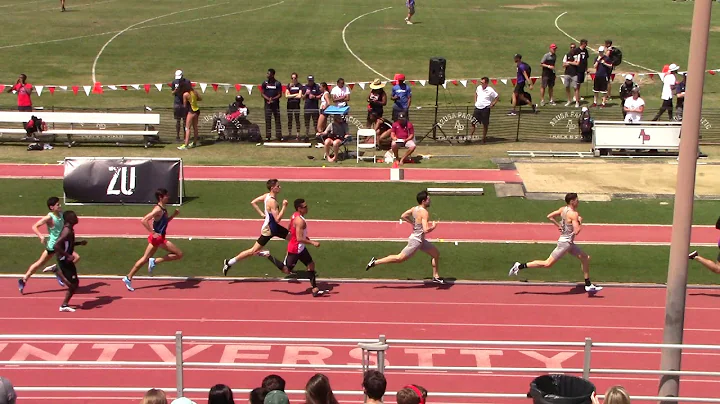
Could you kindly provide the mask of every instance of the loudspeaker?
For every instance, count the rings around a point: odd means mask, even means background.
[[[430,59],[429,68],[429,76],[428,80],[430,85],[440,85],[444,84],[445,80],[446,59],[439,57],[435,57]]]

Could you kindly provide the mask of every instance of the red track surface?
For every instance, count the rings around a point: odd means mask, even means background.
[[[81,291],[72,302],[82,308],[75,313],[59,313],[57,309],[63,293],[51,279],[32,279],[25,296],[18,295],[13,278],[0,280],[1,306],[14,308],[0,313],[4,332],[36,334],[117,334],[173,336],[178,329],[188,336],[247,336],[331,338],[375,338],[384,333],[392,344],[387,356],[390,365],[526,367],[582,368],[582,348],[499,347],[474,347],[475,351],[460,351],[469,347],[427,346],[393,344],[392,339],[420,339],[564,341],[578,342],[589,336],[597,342],[661,342],[665,291],[661,288],[607,288],[593,299],[577,288],[542,286],[497,286],[390,284],[325,284],[333,291],[325,298],[313,299],[307,292],[307,283],[214,281],[198,282],[136,280],[137,292],[128,292],[119,280],[83,279]],[[172,361],[173,345],[133,341],[45,342],[41,338],[18,342],[0,341],[0,360],[61,360]],[[199,344],[186,343],[186,361],[207,362],[303,363],[332,364],[359,363],[351,354],[355,344]],[[18,386],[174,387],[174,372],[168,369],[63,367],[29,365],[0,368]],[[390,370],[387,374],[390,391],[409,383],[419,383],[431,391],[525,393],[534,374],[519,374],[427,371],[422,373]],[[239,389],[257,386],[265,375],[279,372],[288,382],[287,389],[302,389],[315,370],[261,369],[232,370],[213,368],[185,371],[185,387],[209,389],[214,383],[225,383]],[[690,289],[685,327],[685,343],[716,344],[720,329],[719,291]],[[591,362],[594,368],[658,369],[660,356],[655,349],[594,349]],[[112,395],[118,403],[137,403],[141,394],[82,393],[73,395],[57,393],[24,393],[21,403],[95,403]],[[591,378],[600,392],[619,382],[634,395],[655,395],[658,383],[657,376],[596,374]],[[720,397],[718,381],[697,377],[682,378],[682,396]],[[683,359],[684,370],[716,371],[720,352],[685,351]],[[320,370],[330,376],[334,390],[360,390],[361,376],[357,371]],[[435,399],[431,402],[521,402],[525,401],[454,399]],[[360,398],[343,396],[341,402],[359,402]],[[203,404],[207,395],[190,395]]]
[[[277,167],[247,166],[184,166],[185,180],[226,181],[263,181],[269,178],[279,178],[284,181],[367,182],[390,181],[390,168],[330,167]],[[516,170],[481,169],[436,169],[418,168],[408,165],[404,170],[405,182],[470,183],[518,183],[523,182]],[[0,178],[20,178],[59,179],[63,178],[64,166],[60,165],[18,164],[0,164]]]
[[[501,223],[447,222],[440,224],[432,235],[433,239],[441,239],[446,241],[555,243],[558,237],[557,229],[552,224],[526,223]],[[406,224],[383,221],[338,221],[310,220],[309,224],[312,237],[319,239],[358,240],[404,240],[409,236],[410,227]],[[169,238],[177,238],[256,239],[262,223],[261,220],[219,219],[178,219],[174,219],[169,229]],[[611,244],[670,244],[671,226],[641,225],[588,225],[584,226],[579,242],[584,243]],[[138,218],[117,218],[83,217],[77,228],[77,233],[85,237],[148,237]],[[20,216],[0,216],[0,236],[34,236],[30,228],[39,218]],[[692,245],[716,245],[718,231],[712,226],[695,226],[692,235]]]

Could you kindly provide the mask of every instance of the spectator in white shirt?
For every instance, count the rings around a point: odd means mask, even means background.
[[[337,82],[337,86],[333,87],[331,91],[331,97],[333,102],[335,106],[339,107],[343,107],[347,106],[350,99],[350,89],[346,86],[343,78],[339,78]]]
[[[679,67],[674,63],[669,66],[668,71],[663,78],[663,87],[661,97],[663,101],[660,109],[652,121],[658,121],[663,113],[663,112],[667,111],[670,122],[673,120],[673,95],[676,84],[675,72],[679,70]]]
[[[475,106],[473,117],[473,127],[471,135],[472,137],[474,135],[477,124],[479,121],[483,126],[483,130],[482,143],[485,143],[489,124],[490,112],[491,108],[495,106],[499,99],[498,93],[493,88],[488,86],[489,82],[489,77],[484,77],[480,80],[480,84],[476,89],[474,102]]]
[[[631,97],[628,97],[624,102],[624,106],[623,108],[626,114],[625,117],[624,122],[629,123],[638,123],[642,121],[642,117],[644,110],[645,104],[644,100],[640,97],[639,92],[639,88],[633,88],[631,91]]]

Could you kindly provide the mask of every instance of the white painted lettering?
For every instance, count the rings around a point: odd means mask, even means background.
[[[226,345],[220,363],[234,363],[236,359],[257,360],[268,360],[269,356],[269,353],[254,354],[246,353],[239,353],[239,351],[271,351],[271,345]]]
[[[445,349],[428,349],[420,348],[416,349],[406,348],[405,351],[406,354],[414,354],[418,356],[418,366],[429,367],[434,366],[433,361],[433,355],[438,354],[438,355],[445,354]]]
[[[31,356],[39,358],[40,360],[49,361],[67,361],[78,346],[78,344],[64,344],[57,354],[53,354],[29,344],[23,344],[16,353],[10,360],[13,361],[25,361]]]
[[[177,360],[175,354],[170,351],[166,345],[160,344],[149,344],[150,348],[156,353],[163,362],[168,362],[173,363]],[[187,360],[192,357],[202,352],[211,347],[211,345],[196,345],[188,349],[183,352],[183,360]]]
[[[476,366],[480,368],[491,368],[491,356],[503,356],[503,350],[492,350],[470,349],[462,349],[459,354],[466,355],[474,355],[476,362]]]
[[[562,363],[568,359],[576,355],[577,352],[561,352],[557,354],[552,357],[547,357],[535,351],[520,351],[521,353],[526,355],[541,362],[548,368],[563,368]]]
[[[350,357],[358,360],[362,361],[362,348],[353,348],[349,353]],[[371,354],[369,358],[369,366],[373,367],[377,366],[377,354]],[[349,362],[346,364],[351,365],[360,366],[363,364],[360,362]],[[389,366],[389,361],[385,358],[385,366]]]
[[[119,349],[133,349],[135,344],[116,344],[110,343],[106,344],[102,343],[100,344],[94,344],[91,349],[103,349],[96,361],[103,362],[112,361],[117,353]]]
[[[282,362],[284,364],[297,364],[302,361],[304,361],[310,364],[319,365],[325,365],[324,360],[332,356],[333,352],[329,349],[324,347],[308,346],[286,346]]]

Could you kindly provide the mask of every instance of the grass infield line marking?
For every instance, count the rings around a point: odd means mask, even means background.
[[[346,24],[342,31],[342,38],[346,48],[351,54],[354,57],[362,64],[370,70],[378,75],[387,81],[391,81],[391,79],[383,75],[374,69],[366,63],[353,52],[349,46],[346,40],[346,31],[351,24],[356,21],[368,15],[393,8],[394,7],[387,7],[379,9],[361,15],[355,18]]]
[[[569,38],[578,43],[579,43],[579,40],[575,38],[559,27],[558,22],[561,17],[569,13],[566,11],[557,16],[554,23],[556,28],[562,33]],[[651,72],[660,73],[658,71],[639,65],[632,63],[623,58],[623,63],[629,64],[629,65],[643,69]],[[596,53],[598,53],[597,49],[594,49],[588,46],[588,48],[592,50]]]

